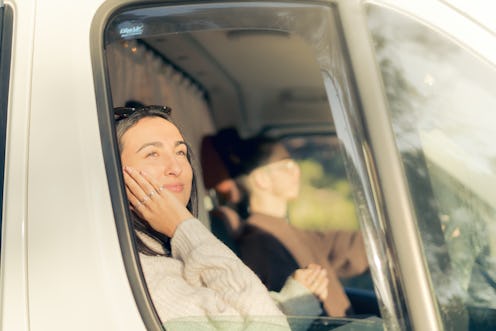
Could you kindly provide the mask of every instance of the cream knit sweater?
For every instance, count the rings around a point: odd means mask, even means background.
[[[249,323],[259,316],[263,323],[268,323],[278,329],[287,329],[287,323],[285,317],[276,306],[265,287],[254,273],[238,259],[238,257],[216,238],[196,219],[189,219],[179,224],[171,241],[172,257],[139,255],[147,286],[156,310],[160,318],[164,324],[178,320],[193,322],[202,322],[201,326],[207,326],[204,322],[209,321],[210,327],[201,329],[219,329],[211,325],[213,319],[234,322],[238,325]],[[162,251],[160,244],[153,239],[142,233],[138,233],[141,239],[151,248],[157,251]]]

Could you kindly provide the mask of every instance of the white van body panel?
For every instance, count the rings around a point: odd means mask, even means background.
[[[1,0],[14,10],[14,21],[6,157],[3,232],[0,284],[0,329],[5,330],[145,330],[126,276],[116,231],[100,139],[90,52],[90,28],[96,12],[105,0]],[[496,65],[495,35],[452,11],[447,11],[444,2],[383,0],[374,2],[406,12],[457,38],[459,42],[474,50],[483,58]],[[374,62],[364,61],[360,54],[372,52],[351,46],[350,54],[362,98],[373,101],[364,106],[365,117],[377,129],[388,119],[374,117],[375,108],[384,107],[380,87],[370,85],[370,77],[378,77]],[[364,20],[356,11],[361,0],[351,4],[341,5],[350,14],[342,17],[349,44],[361,44],[363,48],[369,47],[368,40],[361,40],[366,34],[353,34],[354,20]],[[396,184],[392,175],[383,188],[388,201],[398,202],[390,211],[392,219],[401,219],[407,203],[394,198]],[[382,155],[395,154],[392,138],[384,135],[386,129],[371,133],[371,139],[383,147]],[[412,313],[413,320],[427,318],[423,308],[435,315],[434,309],[422,307],[422,296],[418,295],[420,308]],[[403,227],[399,224],[394,230],[397,241],[405,236]],[[399,255],[409,257],[411,253],[406,243]],[[417,286],[408,288],[409,294],[419,290]],[[403,260],[415,270],[415,262]],[[388,167],[378,158],[378,167]]]
[[[144,326],[132,295],[123,265],[113,217],[101,148],[96,111],[89,43],[90,24],[101,1],[23,1],[7,1],[14,9],[14,29],[11,80],[10,117],[7,145],[5,229],[3,284],[2,330],[143,330]]]

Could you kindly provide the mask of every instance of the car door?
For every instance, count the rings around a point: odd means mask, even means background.
[[[137,96],[142,100],[178,101],[165,92],[154,99],[149,92],[156,86],[133,82],[113,66],[117,59],[132,59],[141,67],[148,57],[157,63],[164,61],[171,65],[163,71],[176,74],[191,85],[199,86],[202,112],[179,111],[180,117],[192,137],[234,123],[243,128],[245,134],[253,134],[264,130],[271,121],[301,130],[305,133],[330,128],[330,115],[346,160],[347,172],[354,191],[355,207],[366,242],[370,267],[380,305],[384,326],[389,329],[435,330],[454,329],[466,330],[485,326],[476,322],[484,315],[482,321],[491,327],[491,304],[469,304],[475,297],[468,291],[479,283],[491,286],[493,243],[483,235],[493,232],[491,188],[477,194],[479,178],[463,179],[466,174],[475,174],[473,166],[465,164],[453,170],[454,159],[447,159],[443,152],[456,153],[460,147],[471,150],[478,146],[488,147],[491,136],[482,118],[491,118],[492,96],[486,92],[493,81],[494,54],[489,47],[494,41],[491,34],[449,6],[439,3],[420,2],[416,4],[351,1],[222,2],[183,2],[166,1],[156,4],[127,1],[120,4],[110,0],[101,9],[94,22],[92,39],[93,63],[102,143],[115,220],[128,219],[119,166],[109,109]],[[294,55],[296,66],[315,73],[319,84],[315,89],[302,89],[297,86],[281,95],[281,99],[309,99],[324,92],[325,112],[307,110],[299,113],[293,108],[264,107],[262,95],[272,86],[264,85],[262,69],[250,84],[244,85],[228,69],[238,66],[252,72],[256,66],[244,57],[223,57],[222,37],[240,41],[243,37],[256,38],[257,35],[272,38],[274,46],[277,38],[293,38],[306,46],[304,54],[288,50],[287,54]],[[425,96],[441,75],[446,82],[468,80],[470,85],[486,84],[477,93],[477,114],[463,112],[473,108],[466,104],[456,113],[459,121],[450,122],[447,110],[427,121],[430,131],[415,126],[419,112],[436,114],[437,109],[426,100],[434,94],[439,102],[452,99],[452,88]],[[149,329],[161,328],[150,303],[136,259],[129,223],[116,222],[127,272],[138,306]],[[473,74],[442,75],[429,70],[462,67],[476,68]],[[492,155],[481,153],[461,158],[468,160],[482,159],[481,164],[490,168]],[[461,58],[446,56],[440,65],[435,60],[439,49],[447,54],[458,47]],[[423,31],[403,38],[388,39],[389,35],[413,30]],[[420,75],[420,87],[408,81],[410,75]],[[206,80],[206,68],[213,70],[216,79]],[[416,46],[395,44],[409,37]],[[466,247],[473,253],[468,257],[458,255]],[[459,127],[460,138],[450,142],[451,137]],[[470,272],[460,267],[466,260],[470,261]],[[467,31],[482,37],[471,42]],[[312,59],[312,66],[303,60],[309,53]],[[201,66],[201,62],[210,62],[210,66]],[[413,148],[409,139],[417,139]],[[410,61],[405,70],[403,61]],[[470,243],[481,242],[476,248]],[[469,117],[471,126],[465,127]],[[451,123],[447,131],[444,123]]]
[[[366,129],[369,133],[371,150],[377,166],[379,187],[382,192],[398,266],[405,289],[407,306],[414,329],[453,329],[457,330],[494,329],[494,217],[494,191],[490,183],[494,180],[492,140],[495,136],[491,127],[494,105],[495,54],[494,32],[463,17],[463,13],[442,4],[426,7],[403,3],[375,2],[364,5],[363,11],[371,41],[374,61],[363,55],[371,50],[357,32],[359,21],[353,20],[354,35],[349,34],[350,48],[363,106]]]

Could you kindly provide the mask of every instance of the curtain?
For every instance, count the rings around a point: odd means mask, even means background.
[[[110,87],[114,107],[125,105],[127,101],[133,100],[146,105],[166,105],[171,107],[173,120],[178,124],[187,142],[191,145],[196,169],[200,169],[198,159],[200,154],[201,140],[204,135],[210,134],[215,130],[203,91],[183,74],[176,70],[144,45],[133,41],[124,41],[109,45],[106,49],[108,63]],[[205,191],[200,171],[197,171],[200,197],[204,196]],[[200,200],[200,219],[207,220],[205,209]]]

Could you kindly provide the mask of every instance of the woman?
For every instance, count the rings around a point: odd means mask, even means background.
[[[216,317],[223,317],[236,321],[245,321],[252,317],[264,316],[277,328],[287,329],[287,322],[272,300],[263,284],[238,258],[209,232],[196,218],[197,205],[194,173],[191,165],[189,149],[180,132],[170,119],[170,108],[152,106],[135,109],[115,109],[117,124],[117,132],[127,196],[132,213],[141,264],[150,295],[160,318],[164,323],[180,318],[187,320],[206,321]]]

